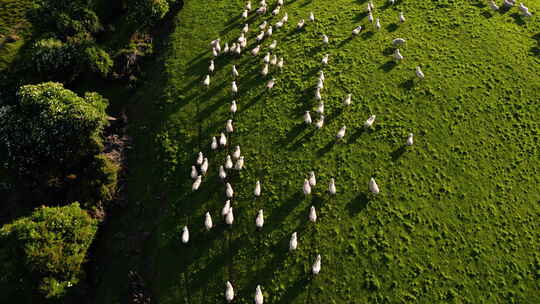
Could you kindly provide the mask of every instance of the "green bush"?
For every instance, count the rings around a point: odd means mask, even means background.
[[[30,51],[31,63],[36,70],[41,73],[72,73],[74,70],[79,56],[77,47],[71,44],[62,42],[58,39],[52,38],[37,40],[33,45]]]
[[[175,1],[165,0],[129,0],[128,8],[130,12],[130,16],[134,22],[136,22],[142,26],[150,26],[164,17],[169,10],[169,4]]]
[[[31,216],[19,219],[12,223],[3,226],[0,230],[0,265],[1,271],[0,282],[6,290],[24,292],[31,292],[31,290],[38,290],[47,298],[57,298],[64,294],[67,288],[77,284],[82,274],[81,267],[97,230],[97,221],[93,219],[76,203],[62,207],[43,207],[34,211]]]
[[[96,45],[85,48],[84,53],[86,61],[87,66],[91,71],[99,73],[103,77],[107,76],[110,72],[113,65],[113,61],[110,57],[108,53]]]

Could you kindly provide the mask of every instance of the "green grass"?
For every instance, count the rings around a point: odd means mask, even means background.
[[[219,57],[209,90],[201,85],[211,57],[209,42],[217,37],[229,42],[237,36],[243,24],[239,17],[244,1],[185,1],[162,57],[150,73],[150,82],[133,101],[130,132],[135,138],[135,148],[130,157],[129,198],[136,209],[111,229],[108,267],[98,294],[99,303],[120,303],[127,269],[139,268],[159,303],[222,303],[225,281],[230,280],[238,292],[236,303],[251,303],[256,284],[261,284],[268,303],[536,303],[540,301],[539,207],[540,197],[539,107],[540,89],[538,38],[540,31],[537,14],[525,23],[515,14],[516,9],[506,13],[493,13],[479,1],[411,1],[388,8],[376,0],[375,18],[380,18],[384,30],[373,32],[365,13],[366,3],[350,0],[287,1],[284,10],[289,13],[289,23],[264,42],[265,47],[274,39],[278,40],[277,55],[286,58],[284,71],[270,73],[277,81],[271,93],[264,89],[266,81],[260,74],[262,56]],[[225,200],[224,189],[217,176],[217,167],[224,162],[227,151],[212,152],[209,148],[210,138],[221,133],[229,116],[231,65],[236,64],[240,72],[238,106],[231,146],[241,145],[247,169],[230,175],[235,192],[235,225],[228,229],[218,215]],[[326,107],[326,125],[321,131],[302,125],[302,113],[317,106],[313,96],[321,57],[330,54],[323,97]],[[210,171],[199,191],[192,193],[189,171],[200,149],[210,158]],[[394,68],[389,62],[390,41],[398,36],[409,40],[401,50],[406,60]],[[137,235],[150,231],[143,252],[129,258],[130,235]],[[319,179],[312,195],[305,198],[301,191],[304,177],[313,169]],[[312,10],[318,21],[297,32],[294,26]],[[316,253],[322,254],[322,272],[314,279],[309,273]],[[293,230],[299,233],[299,251],[287,253],[288,240]],[[250,18],[250,50],[263,17]],[[368,178],[375,177],[382,191],[377,197],[367,193]],[[204,212],[210,211],[217,226],[210,232],[203,231]],[[257,232],[254,223],[257,210],[264,208],[266,226]],[[179,242],[182,226],[189,225],[192,239],[187,247]],[[335,177],[339,195],[332,199],[326,192],[329,178]],[[306,221],[310,204],[318,208],[319,221],[314,225]],[[372,114],[378,115],[373,130],[362,131],[362,124]],[[335,135],[342,124],[348,127],[344,142],[335,144]],[[263,195],[259,200],[251,194],[257,179],[262,181]],[[403,145],[409,131],[415,134],[416,145],[404,150]],[[420,64],[427,77],[422,83],[415,79],[414,68]],[[345,109],[340,103],[347,93],[353,93],[353,105]],[[392,27],[400,10],[405,12],[407,23]],[[350,33],[359,24],[368,29],[351,41]],[[531,12],[540,12],[540,4],[529,1]],[[322,46],[321,34],[330,36],[330,46]]]
[[[29,24],[25,18],[25,15],[31,4],[31,1],[25,0],[0,0],[0,71],[5,70],[15,58],[19,50],[24,44],[24,37],[29,35],[30,28]],[[4,38],[10,35],[14,35],[18,37],[17,41],[10,43],[4,43]]]

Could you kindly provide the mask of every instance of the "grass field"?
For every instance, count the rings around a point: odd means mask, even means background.
[[[149,73],[150,83],[136,96],[130,118],[135,147],[130,159],[129,195],[131,204],[140,206],[138,217],[126,217],[112,229],[110,257],[98,296],[98,303],[119,303],[127,269],[135,265],[144,275],[158,303],[224,303],[225,281],[230,280],[238,293],[234,303],[252,303],[256,284],[261,284],[267,303],[540,303],[540,188],[540,154],[539,150],[540,88],[539,22],[540,2],[527,1],[534,17],[524,22],[515,9],[504,13],[492,13],[483,1],[399,1],[394,7],[377,0],[374,16],[381,19],[382,31],[376,32],[368,22],[365,1],[287,0],[278,17],[250,17],[249,48],[254,48],[258,26],[264,19],[274,24],[287,11],[290,21],[263,44],[262,55],[221,56],[216,59],[216,70],[208,90],[201,84],[212,56],[208,43],[215,38],[230,42],[240,34],[243,1],[185,1],[159,63]],[[236,145],[241,145],[247,168],[228,177],[234,189],[235,224],[229,229],[219,215],[225,199],[224,186],[217,176],[217,169]],[[320,130],[303,124],[303,111],[315,109],[314,91],[322,55],[330,54],[324,91],[326,125]],[[229,151],[210,151],[210,138],[222,132],[230,113],[232,64],[238,65],[238,111],[234,117],[235,132],[229,139]],[[210,171],[197,192],[191,192],[190,168],[201,149],[210,159]],[[271,40],[278,40],[277,55],[285,58],[285,68],[261,77],[262,59]],[[129,259],[118,247],[129,243],[125,234],[150,232],[142,252]],[[397,66],[391,63],[391,40],[400,36],[408,41],[401,51],[405,60]],[[301,186],[309,171],[315,171],[319,182],[310,196],[304,197]],[[315,278],[309,273],[316,255],[322,254],[322,272]],[[295,230],[299,236],[299,250],[288,253],[288,239]],[[382,191],[377,197],[367,192],[369,178],[375,177]],[[317,20],[296,31],[296,23],[312,11]],[[203,219],[208,210],[217,226],[209,232],[204,231]],[[191,240],[187,246],[179,242],[183,225],[190,227]],[[255,227],[255,216],[262,207],[266,224],[260,232]],[[335,177],[338,194],[331,198],[326,191],[329,179]],[[310,205],[317,207],[319,219],[315,225],[307,220]],[[372,113],[378,116],[373,128],[366,131],[361,126]],[[341,125],[348,125],[344,142],[336,143],[335,136]],[[252,196],[256,180],[262,180],[262,198]],[[413,69],[420,64],[427,78],[417,81]],[[415,146],[404,148],[407,133],[415,133]],[[360,24],[367,29],[351,40],[351,31]],[[264,85],[272,76],[277,80],[273,91],[267,91]],[[345,108],[341,101],[351,92],[353,104]],[[397,25],[399,11],[403,11],[408,21]],[[322,44],[323,33],[331,38],[328,47]]]

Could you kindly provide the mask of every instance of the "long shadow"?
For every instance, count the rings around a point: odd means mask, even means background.
[[[323,156],[332,150],[332,149],[336,143],[336,141],[334,140],[332,140],[328,143],[322,148],[317,151],[317,153],[319,157]]]
[[[515,23],[519,25],[524,25],[525,23],[525,21],[523,17],[518,13],[511,13],[513,14],[509,14],[511,15],[509,16],[513,18]]]
[[[407,150],[407,146],[405,145],[403,145],[391,153],[391,157],[393,161],[395,161],[399,159]]]
[[[530,52],[535,56],[540,57],[540,48],[536,46],[535,47],[531,47]]]
[[[369,198],[367,194],[363,192],[360,192],[356,197],[347,204],[347,208],[351,217],[356,215],[366,208],[369,202]]]
[[[310,276],[306,275],[304,275],[300,277],[300,278],[287,288],[284,294],[278,301],[274,303],[279,304],[289,304],[293,302],[300,294],[306,290],[309,285],[311,281]]]
[[[409,90],[413,88],[415,84],[414,79],[415,78],[411,78],[411,79],[406,80],[400,83],[399,86],[401,88],[407,90]]]
[[[284,202],[278,207],[273,210],[271,215],[267,219],[265,222],[269,223],[264,227],[265,230],[272,231],[280,228],[283,221],[294,209],[304,198],[303,194],[298,191],[293,194],[288,200]]]
[[[380,70],[382,70],[387,73],[393,70],[397,65],[395,61],[391,60],[388,61],[379,67]]]
[[[364,128],[360,128],[354,133],[350,136],[348,143],[349,144],[355,143],[366,131],[366,129]]]
[[[297,123],[287,134],[284,138],[282,138],[279,142],[280,145],[286,145],[286,144],[291,142],[301,134],[306,128],[306,124],[302,123]]]
[[[396,48],[391,47],[387,47],[383,50],[382,54],[386,56],[389,56],[393,54],[395,49]]]
[[[353,40],[353,37],[351,36],[348,37],[338,43],[337,47],[340,48],[344,46],[346,44],[347,44]]]
[[[501,13],[501,15],[505,14],[510,11],[511,7],[508,7],[504,5],[501,5],[500,9],[498,11],[500,15]]]
[[[329,115],[325,117],[325,124],[328,125],[332,123],[334,119],[335,119],[344,112],[343,107],[341,107],[334,111]]]
[[[489,11],[484,11],[480,14],[483,16],[488,19],[493,17],[493,14]]]
[[[316,131],[314,128],[307,133],[301,137],[297,139],[294,143],[291,144],[291,148],[294,150],[297,150],[303,144],[301,143],[307,142],[315,135]]]
[[[358,22],[367,17],[368,16],[368,12],[366,11],[363,12],[354,17],[354,21]]]
[[[374,32],[372,31],[369,31],[365,32],[361,34],[361,38],[364,40],[366,40],[370,38],[374,35]]]

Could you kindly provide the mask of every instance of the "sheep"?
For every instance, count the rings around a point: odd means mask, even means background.
[[[232,120],[230,119],[226,121],[226,126],[225,126],[227,134],[228,133],[232,133],[234,130],[232,122]]]
[[[261,184],[259,180],[257,180],[254,191],[254,195],[257,197],[260,197],[261,193]]]
[[[287,23],[288,21],[288,15],[289,14],[285,13],[281,20],[283,23]]]
[[[275,83],[275,79],[273,78],[269,80],[267,84],[268,91],[269,89],[270,91],[273,87]]]
[[[235,159],[239,159],[241,155],[240,145],[239,147],[238,144],[235,148],[235,150],[232,155],[232,158]]]
[[[310,186],[314,187],[315,185],[316,187],[316,179],[314,171],[311,171],[309,174],[310,178],[309,176],[309,182]]]
[[[256,13],[260,15],[262,15],[266,13],[267,9],[267,7],[266,6],[262,6],[256,10]]]
[[[247,19],[248,17],[248,10],[244,10],[242,14],[242,18]]]
[[[215,68],[214,64],[214,60],[212,60],[211,59],[210,64],[208,69],[209,73],[213,73]]]
[[[371,193],[375,194],[379,194],[380,191],[378,186],[374,179],[375,178],[371,178],[368,184],[368,188]]]
[[[222,180],[226,178],[227,176],[226,172],[222,164],[219,168],[219,176],[221,180],[222,178]]]
[[[371,10],[368,15],[368,21],[371,23],[373,23],[374,19],[373,14],[372,15]]]
[[[298,245],[297,236],[297,232],[293,232],[290,239],[289,244],[289,251],[293,251],[297,249]]]
[[[297,24],[297,29],[302,29],[305,23],[304,19],[301,19]]]
[[[222,209],[222,213],[221,211],[222,216],[226,216],[229,212],[231,207],[230,206],[230,200],[226,200],[224,204],[224,207]]]
[[[346,131],[346,126],[343,126],[338,132],[336,136],[337,140],[343,139],[345,135]]]
[[[414,142],[413,137],[414,136],[413,133],[409,133],[406,141],[406,145],[408,146],[412,146]]]
[[[369,1],[369,5],[371,6],[371,10],[374,10],[375,8],[375,7],[372,1]]]
[[[378,32],[381,28],[381,26],[379,18],[377,18],[375,23],[375,27]]]
[[[423,80],[425,76],[423,72],[420,67],[421,66],[417,66],[416,69],[416,76],[421,80]]]
[[[237,81],[233,81],[231,87],[232,93],[235,94],[238,92],[238,88],[236,82]]]
[[[320,88],[316,88],[315,96],[316,100],[321,101],[322,99],[321,93],[320,92]]]
[[[367,4],[367,8],[366,9],[368,13],[371,13],[372,12],[371,3],[368,2]]]
[[[208,168],[209,164],[208,163],[208,158],[205,157],[200,169],[202,174],[202,175],[206,175]]]
[[[213,224],[211,216],[209,212],[206,212],[205,217],[205,219],[204,224],[207,231],[209,231],[213,226]]]
[[[283,27],[284,23],[282,21],[278,21],[274,26],[276,30],[282,27]]]
[[[329,185],[329,192],[331,195],[335,195],[336,193],[336,189],[335,182],[334,178],[331,178]]]
[[[223,50],[223,53],[229,53],[230,49],[228,43],[225,43]]]
[[[270,59],[270,64],[272,65],[276,65],[277,63],[277,59],[278,61],[277,55],[273,55],[271,61]]]
[[[220,138],[219,142],[220,146],[226,146],[227,143],[227,139],[224,133],[222,133],[220,134]]]
[[[317,129],[321,129],[323,127],[324,123],[324,115],[321,115],[317,121],[315,122],[315,126]]]
[[[319,78],[317,84],[317,89],[318,89],[322,90],[324,87],[324,82],[323,80]]]
[[[389,4],[391,5],[395,4],[395,0],[389,0]]]
[[[237,55],[241,55],[242,48],[240,44],[238,44],[235,50],[235,52]]]
[[[352,101],[352,94],[348,94],[344,100],[343,103],[346,107],[347,106],[351,105]]]
[[[312,23],[313,22],[315,21],[315,17],[313,12],[310,12],[309,19]]]
[[[256,47],[251,50],[251,54],[254,56],[257,56],[260,50],[261,46],[259,45],[256,46]]]
[[[263,62],[265,63],[269,63],[270,61],[271,54],[268,52],[263,58]]]
[[[282,7],[278,6],[272,11],[272,15],[275,16],[279,14],[281,8]]]
[[[267,30],[265,35],[269,37],[272,36],[273,32],[272,26],[269,26]]]
[[[260,229],[261,228],[263,227],[264,223],[264,218],[263,211],[262,209],[258,211],[258,214],[256,218],[256,227]]]
[[[251,2],[252,1],[248,1],[246,4],[245,9],[249,11],[252,9]]]
[[[233,209],[234,208],[230,207],[226,215],[225,216],[225,221],[227,225],[232,225],[234,221],[234,218]]]
[[[280,70],[282,69],[284,65],[284,61],[283,57],[281,57],[278,62],[277,65],[277,66]]]
[[[515,0],[504,0],[504,6],[508,7],[512,7],[515,3]]]
[[[263,295],[259,284],[256,288],[254,300],[255,304],[263,304],[264,300]]]
[[[304,122],[309,125],[310,124],[312,123],[312,119],[310,113],[310,111],[305,111],[304,118]]]
[[[220,40],[220,38],[218,38],[216,39],[211,41],[210,44],[211,47],[215,47]]]
[[[234,298],[234,291],[233,287],[229,281],[226,282],[225,298],[227,302],[232,302],[232,301]]]
[[[520,3],[519,7],[518,7],[521,12],[524,13],[529,11],[529,9],[522,3]]]
[[[267,64],[266,63],[263,67],[262,72],[261,70],[261,75],[264,76],[266,76],[268,74],[269,70],[269,65]]]
[[[353,28],[352,35],[354,36],[358,35],[361,31],[362,30],[362,26],[360,26],[356,27],[354,30]]]
[[[265,21],[259,25],[259,29],[262,30],[266,29],[267,23],[267,21]]]
[[[404,23],[406,20],[403,12],[400,12],[399,18],[399,22],[402,23]]]
[[[236,100],[232,100],[230,108],[230,112],[233,113],[233,114],[237,112],[237,105],[235,101]]]
[[[322,64],[324,65],[328,65],[329,55],[330,54],[326,54],[321,61]]]
[[[192,191],[196,191],[200,187],[202,180],[202,176],[200,175],[199,174],[193,183],[192,186]]]
[[[198,176],[199,175],[197,170],[195,166],[192,166],[191,169],[190,177],[193,179],[196,179]]]
[[[400,46],[405,44],[406,42],[406,40],[402,38],[397,38],[393,40],[392,41],[393,45],[396,46]]]
[[[261,42],[264,39],[265,33],[263,30],[259,35],[256,36],[256,40],[257,42]],[[255,57],[257,55],[260,49],[260,48],[259,44],[253,51],[252,49],[252,53]],[[255,54],[253,53],[254,51],[255,53]]]
[[[278,6],[283,6],[283,0],[278,0],[277,3]]]
[[[227,155],[225,164],[225,168],[227,169],[231,169],[233,166],[232,160],[230,155]]]
[[[187,244],[189,240],[189,231],[187,226],[185,226],[184,225],[182,234],[181,239],[182,243]]]
[[[366,128],[370,128],[373,124],[376,118],[376,115],[372,115],[365,121],[364,126]]]
[[[204,86],[208,87],[210,84],[210,75],[206,75],[206,77],[205,77],[203,82]]]
[[[217,50],[214,46],[214,48],[212,48],[212,53],[214,57],[218,57],[218,55],[219,55]]]
[[[217,41],[215,45],[215,49],[218,54],[221,52],[220,39],[217,39]]]
[[[235,170],[242,170],[244,166],[244,156],[240,156],[240,157],[236,162],[235,166]]]
[[[273,42],[269,45],[269,49],[273,50],[274,49],[276,48],[277,44],[277,40],[273,40]]]
[[[216,136],[212,137],[211,145],[211,149],[214,150],[216,150],[218,147],[218,145],[216,137],[214,137]]]
[[[405,58],[401,55],[401,54],[399,49],[395,49],[393,56],[394,61],[397,63],[398,63],[402,60]]]
[[[323,35],[322,39],[323,37],[323,44],[328,44],[329,43],[329,39],[327,35]]]
[[[320,79],[324,81],[325,80],[325,76],[323,71],[321,69],[319,72],[319,79]]]
[[[319,105],[317,107],[316,112],[320,114],[323,114],[324,112],[324,102],[322,101],[320,101]]]
[[[267,6],[266,1],[265,0],[261,0],[260,2],[260,6]]]
[[[201,165],[203,163],[204,159],[203,153],[201,151],[200,153],[199,151],[198,156],[196,160],[196,164],[198,165]]]
[[[320,271],[321,267],[321,256],[322,255],[318,254],[314,263],[312,267],[312,272],[314,275],[318,275]]]
[[[231,183],[226,183],[226,194],[227,198],[231,199],[233,197],[234,193],[234,192],[231,185],[229,184]]]
[[[489,3],[490,8],[494,11],[498,11],[499,10],[499,6],[492,0],[490,0]]]
[[[311,192],[311,187],[308,179],[305,179],[304,181],[303,188],[303,192],[305,195],[309,195]]]
[[[235,78],[239,76],[239,72],[237,70],[235,65],[232,65],[232,74],[233,78]]]
[[[314,223],[316,222],[317,218],[316,210],[314,206],[311,206],[310,209],[309,215],[308,217],[309,221]]]

